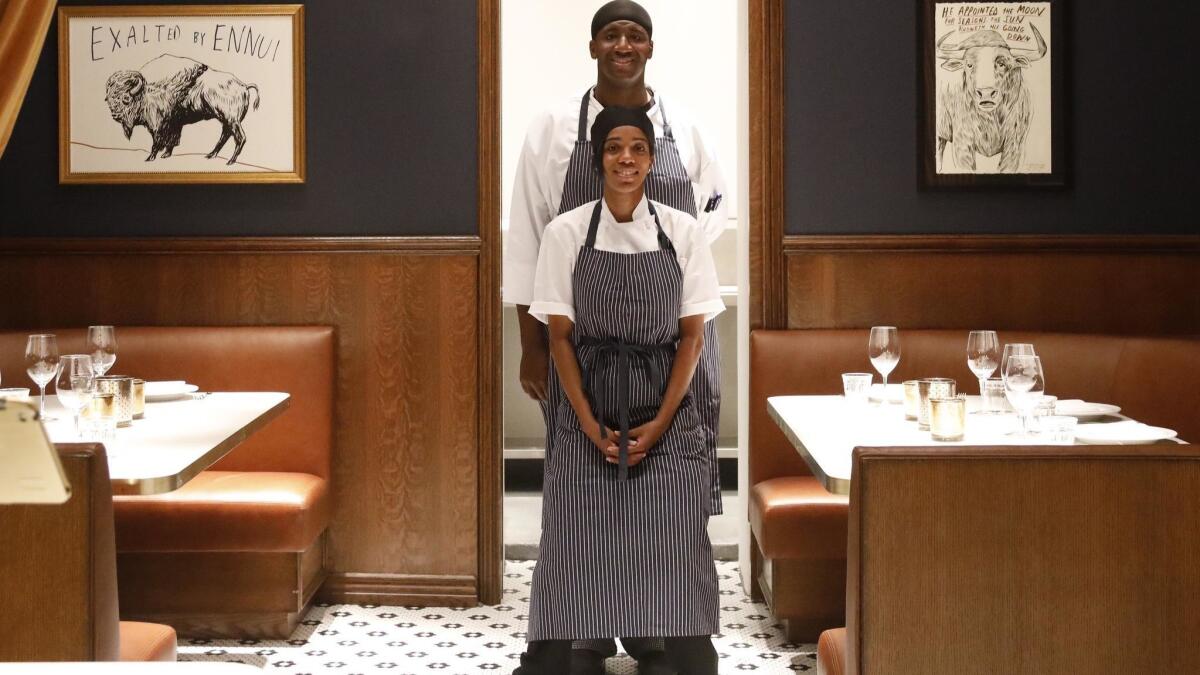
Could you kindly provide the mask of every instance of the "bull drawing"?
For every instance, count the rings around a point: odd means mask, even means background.
[[[137,126],[146,126],[153,143],[147,161],[154,161],[156,156],[169,157],[180,142],[184,125],[211,119],[217,119],[223,126],[217,145],[205,157],[213,159],[231,137],[235,140],[235,149],[226,164],[233,165],[246,143],[246,135],[241,124],[251,106],[250,91],[254,90],[253,109],[260,105],[257,85],[244,83],[230,73],[210,69],[207,65],[188,58],[164,54],[145,64],[141,70],[123,70],[112,73],[107,82],[105,100],[115,121],[121,125],[128,140]]]
[[[1004,173],[1017,172],[1020,167],[1032,112],[1029,92],[1023,81],[1022,71],[1047,54],[1047,45],[1037,28],[1029,23],[1037,43],[1037,49],[1011,49],[1001,34],[992,30],[976,31],[958,44],[944,44],[953,31],[942,36],[935,45],[941,68],[951,72],[963,70],[961,80],[941,90],[938,110],[936,160],[937,171],[941,173],[944,150],[947,143],[954,144],[954,160],[960,169],[976,170],[976,152],[988,158],[1000,155],[999,170]]]

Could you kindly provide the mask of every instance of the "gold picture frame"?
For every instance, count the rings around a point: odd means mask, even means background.
[[[58,13],[59,99],[59,180],[60,184],[304,183],[306,174],[305,147],[304,6],[297,4],[271,5],[60,6]]]

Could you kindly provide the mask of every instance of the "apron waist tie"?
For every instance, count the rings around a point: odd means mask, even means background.
[[[676,348],[674,343],[647,345],[635,344],[612,338],[584,337],[577,344],[596,348],[597,364],[587,370],[585,378],[589,391],[593,392],[601,436],[606,436],[606,427],[603,412],[606,408],[602,387],[597,387],[595,381],[596,373],[601,370],[601,366],[611,362],[615,357],[618,371],[617,408],[618,412],[619,448],[618,480],[626,480],[628,473],[629,417],[630,373],[633,365],[631,360],[637,358],[645,365],[655,389],[660,392],[666,387],[663,375],[654,357],[657,352],[673,352]]]

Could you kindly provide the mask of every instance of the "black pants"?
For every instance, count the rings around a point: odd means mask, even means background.
[[[664,637],[664,646],[666,657],[681,675],[718,675],[718,656],[709,636]],[[571,640],[547,640],[529,643],[527,650],[521,657],[521,664],[513,675],[566,675],[570,672],[571,652]]]

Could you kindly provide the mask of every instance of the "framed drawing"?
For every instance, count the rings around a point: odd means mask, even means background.
[[[1063,128],[1065,109],[1063,0],[970,2],[921,0],[921,26],[919,38],[921,101],[919,147],[921,186],[926,188],[994,186],[1060,187],[1066,184],[1067,138]]]
[[[151,5],[143,6],[71,6],[58,9],[59,55],[59,183],[302,183],[305,178],[304,11],[302,5]]]

